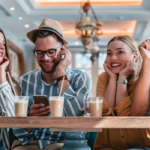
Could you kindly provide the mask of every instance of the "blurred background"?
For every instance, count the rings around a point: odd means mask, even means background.
[[[26,36],[27,32],[34,29],[38,27],[44,18],[50,18],[58,21],[62,24],[64,31],[64,37],[69,43],[67,48],[72,54],[72,61],[69,68],[75,69],[79,69],[87,73],[90,77],[92,82],[91,87],[91,92],[92,96],[96,96],[96,89],[97,79],[99,74],[104,71],[103,64],[105,60],[108,41],[114,36],[121,35],[128,35],[133,37],[137,41],[138,45],[146,39],[150,37],[150,0],[82,0],[0,0],[0,28],[4,30],[9,46],[11,55],[12,67],[12,76],[16,78],[16,79],[23,74],[35,69],[39,67],[33,54],[34,44],[29,41]]]

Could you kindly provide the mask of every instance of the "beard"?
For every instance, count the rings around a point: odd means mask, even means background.
[[[53,73],[54,72],[56,68],[59,63],[60,62],[56,60],[50,61],[41,60],[40,62],[39,60],[39,65],[45,73]],[[45,69],[42,64],[43,63],[53,63],[53,66],[49,69]]]

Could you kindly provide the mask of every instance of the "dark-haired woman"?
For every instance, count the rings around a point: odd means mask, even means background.
[[[6,38],[4,33],[0,28],[0,116],[15,116],[14,107],[14,103],[13,98],[14,100],[14,95],[11,88],[10,81],[8,79],[7,73],[5,72],[9,72],[10,76],[11,74],[10,58],[9,53]],[[5,146],[5,149],[10,149],[10,146],[8,136],[8,130],[5,128],[1,128],[0,131],[0,149],[3,149],[1,148]],[[21,91],[18,84],[15,80],[15,79],[11,77],[14,85],[15,85],[15,89],[18,95]],[[4,146],[3,145],[4,143]]]

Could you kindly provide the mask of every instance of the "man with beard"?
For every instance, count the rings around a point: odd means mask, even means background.
[[[28,116],[46,116],[50,114],[50,106],[46,106],[46,108],[44,104],[35,104],[33,101],[33,95],[46,95],[48,99],[51,96],[58,96],[61,86],[63,77],[65,79],[62,90],[62,94],[64,97],[64,101],[63,116],[81,116],[84,112],[83,102],[87,99],[88,94],[90,85],[90,80],[86,73],[84,73],[78,70],[74,70],[67,68],[71,62],[71,56],[70,52],[65,48],[68,42],[64,40],[63,35],[63,29],[61,25],[56,21],[49,19],[44,19],[42,23],[39,28],[31,31],[27,33],[27,37],[35,44],[34,54],[37,59],[38,63],[41,68],[39,68],[26,74],[19,78],[19,83],[22,89],[22,95],[29,96],[29,103]],[[50,132],[49,129],[36,128],[34,129],[28,129],[16,128],[18,129],[13,129],[14,133],[18,138],[13,144],[12,149],[17,150],[33,150],[41,149],[45,150],[48,149],[52,150],[59,149],[63,146],[64,137],[64,133],[58,132]],[[65,57],[62,60],[62,55]]]

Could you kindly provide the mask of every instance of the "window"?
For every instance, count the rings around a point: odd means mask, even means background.
[[[98,64],[99,62],[99,74],[102,74],[100,73],[105,72],[104,67],[103,69],[103,65],[105,61],[106,57],[106,53],[99,53]]]
[[[16,52],[15,52],[11,49],[9,49],[10,56],[11,62],[11,75],[17,80],[19,76],[20,73],[19,66],[18,56]]]
[[[79,53],[76,53],[75,56],[75,69],[78,69],[82,71],[87,73],[90,77],[91,79],[92,75],[92,60],[91,62],[90,57],[93,55],[90,53],[83,54]]]
[[[9,49],[10,56],[11,62],[11,74],[17,81],[18,77],[19,77],[25,73],[25,70],[24,59],[22,50],[19,48],[13,43],[9,40],[7,40],[8,45]]]

